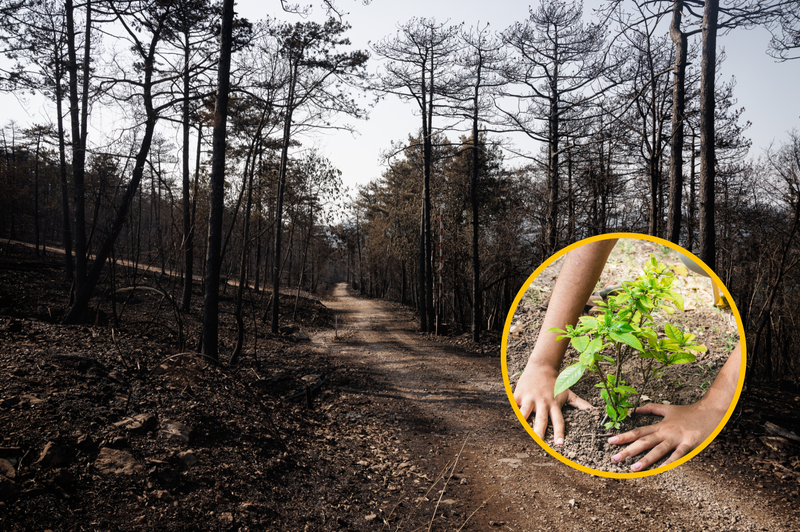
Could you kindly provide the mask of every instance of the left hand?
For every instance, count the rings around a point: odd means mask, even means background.
[[[703,442],[714,430],[724,416],[724,412],[705,404],[702,400],[688,406],[655,404],[651,403],[636,409],[635,414],[651,414],[662,416],[663,420],[656,424],[637,428],[621,435],[609,438],[609,443],[621,445],[634,442],[618,454],[612,457],[612,461],[619,462],[650,449],[646,456],[631,466],[633,472],[644,470],[671,451],[673,452],[663,465],[671,463],[686,455]]]

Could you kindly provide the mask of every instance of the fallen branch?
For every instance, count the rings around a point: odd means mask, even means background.
[[[800,436],[796,435],[795,433],[785,429],[770,422],[765,422],[765,428],[768,433],[774,434],[794,441],[800,443]]]

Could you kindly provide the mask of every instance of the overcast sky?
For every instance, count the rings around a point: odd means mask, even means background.
[[[770,34],[763,29],[753,30],[737,30],[718,38],[718,45],[726,50],[728,57],[722,69],[722,80],[735,76],[737,81],[735,93],[740,105],[746,108],[743,119],[754,123],[746,134],[754,140],[751,155],[758,155],[773,141],[779,142],[786,137],[786,132],[800,125],[800,100],[797,96],[797,89],[800,85],[800,61],[777,63],[765,53]],[[368,49],[368,44],[395,32],[398,23],[405,22],[413,16],[430,18],[455,24],[463,22],[468,26],[489,22],[494,30],[501,31],[516,21],[527,18],[529,2],[514,0],[374,0],[366,6],[359,0],[337,0],[337,6],[348,14],[343,18],[352,25],[349,36],[357,48]],[[327,135],[317,142],[335,166],[342,170],[345,182],[351,187],[368,182],[381,174],[380,152],[387,149],[392,141],[404,140],[420,128],[419,119],[414,113],[414,105],[401,103],[398,98],[387,98],[371,110],[369,120],[353,122],[359,132],[354,136],[346,132]],[[236,0],[236,11],[253,22],[268,15],[290,22],[302,20],[299,16],[280,11],[278,0]],[[43,115],[52,117],[52,110],[45,110],[36,98],[22,106],[10,94],[1,97],[7,119],[14,119],[21,124],[44,120]],[[324,20],[324,10],[319,7],[320,0],[314,0],[313,19]],[[585,20],[591,15],[590,9],[600,4],[598,0],[584,2]],[[522,151],[535,151],[536,145],[518,145]],[[377,61],[371,61],[369,68],[373,73],[378,67]]]

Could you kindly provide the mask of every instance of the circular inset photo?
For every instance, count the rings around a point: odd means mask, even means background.
[[[517,295],[506,320],[502,346],[502,371],[508,397],[525,430],[548,452],[566,464],[595,475],[622,478],[646,476],[669,470],[697,455],[719,433],[736,405],[744,380],[746,346],[741,319],[730,294],[715,274],[691,253],[670,242],[646,235],[622,233],[603,235],[578,242],[553,255],[532,274]]]

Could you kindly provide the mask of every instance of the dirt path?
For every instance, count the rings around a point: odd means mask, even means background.
[[[403,437],[401,443],[412,450],[413,463],[433,476],[464,447],[455,472],[444,493],[433,530],[456,530],[478,508],[463,530],[585,530],[590,527],[598,529],[675,530],[753,530],[786,531],[800,529],[799,511],[780,494],[762,491],[743,475],[720,476],[714,460],[701,455],[689,463],[661,475],[633,480],[608,479],[586,475],[557,461],[542,451],[519,425],[507,401],[501,378],[499,356],[476,356],[430,340],[416,331],[411,315],[380,301],[355,298],[342,283],[336,289],[332,300],[324,303],[335,311],[345,324],[335,339],[334,333],[320,333],[317,338],[344,362],[361,365],[379,385],[371,399],[372,408],[381,410],[385,420],[398,428]],[[421,496],[426,486],[419,486]]]

